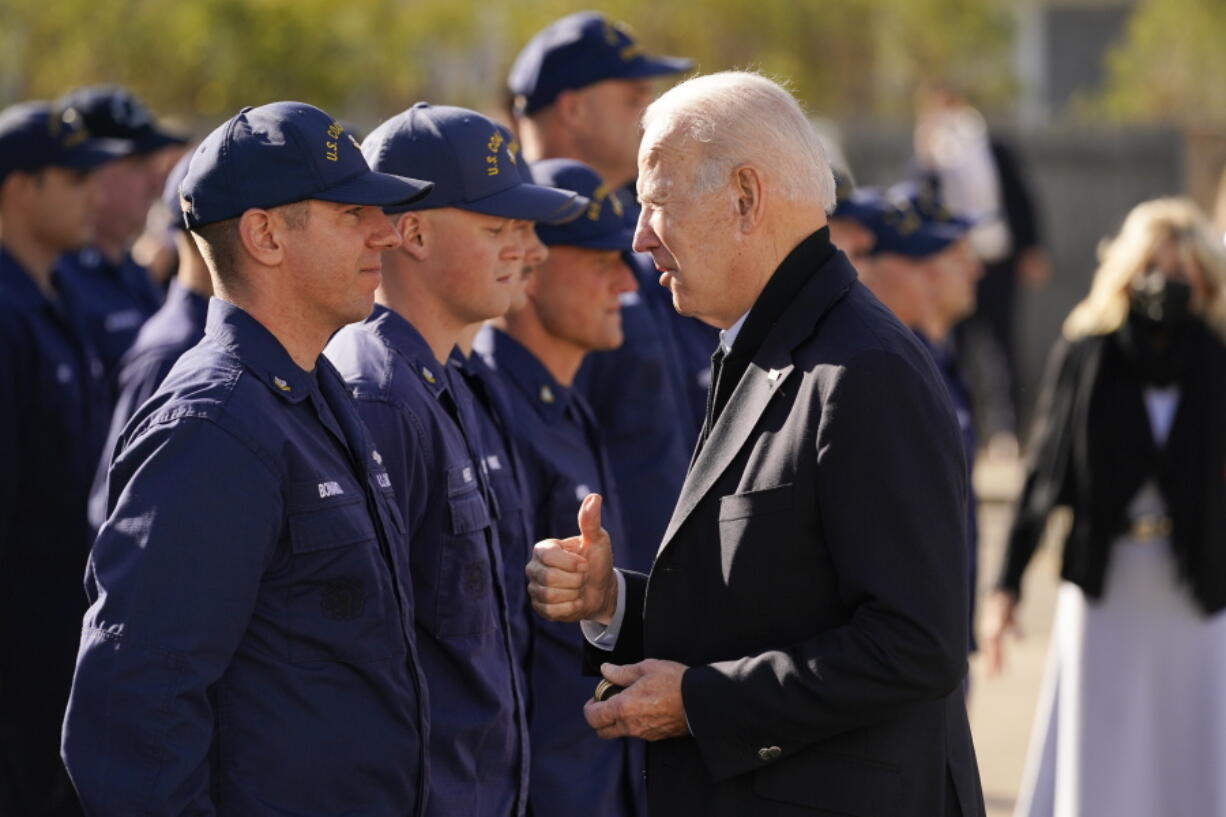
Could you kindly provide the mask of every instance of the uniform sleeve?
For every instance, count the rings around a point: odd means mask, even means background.
[[[109,431],[95,475],[89,499],[88,514],[91,526],[97,531],[106,519],[107,505],[107,477],[120,435],[129,421],[143,404],[153,395],[174,364],[174,359],[138,359],[122,366],[118,376],[119,392]]]
[[[839,598],[851,613],[846,623],[785,647],[738,659],[690,668],[683,677],[683,697],[689,722],[713,778],[718,781],[760,767],[757,747],[778,745],[786,756],[833,735],[892,719],[916,703],[942,699],[958,687],[965,675],[969,601],[964,526],[967,485],[958,427],[935,371],[893,353],[873,351],[852,360],[828,389],[817,434],[817,482],[815,495],[825,547],[837,577]]]
[[[21,429],[20,399],[24,392],[21,371],[25,358],[25,351],[16,331],[18,324],[17,318],[6,309],[0,309],[0,463],[19,463],[18,445]],[[5,570],[10,555],[7,544],[13,541],[12,531],[19,494],[17,481],[20,477],[15,468],[10,466],[0,467],[0,571]]]
[[[214,686],[228,667],[253,615],[263,574],[280,535],[284,502],[278,478],[247,446],[208,420],[187,419],[151,430],[132,441],[118,457],[112,474],[111,511],[91,553],[85,584],[91,603],[85,618],[73,687],[66,715],[62,749],[64,761],[87,814],[98,816],[210,814],[208,754],[215,726]]]

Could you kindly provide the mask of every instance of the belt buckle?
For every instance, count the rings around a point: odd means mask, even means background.
[[[1158,514],[1150,514],[1141,516],[1133,520],[1130,531],[1131,538],[1142,541],[1150,541],[1169,538],[1172,528],[1172,523],[1169,516]]]

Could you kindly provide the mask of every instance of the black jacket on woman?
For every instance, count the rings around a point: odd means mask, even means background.
[[[1226,608],[1226,347],[1199,320],[1189,324],[1161,379],[1179,387],[1179,402],[1165,447],[1154,442],[1142,391],[1155,380],[1143,374],[1136,349],[1137,322],[1131,318],[1120,331],[1059,344],[1053,354],[1039,404],[1027,474],[1010,534],[999,587],[1020,594],[1021,577],[1041,537],[1048,514],[1057,505],[1071,506],[1074,521],[1064,545],[1061,577],[1078,585],[1090,599],[1102,598],[1112,542],[1130,528],[1127,508],[1140,487],[1149,479],[1156,479],[1172,522],[1171,539],[1180,577],[1207,615]]]

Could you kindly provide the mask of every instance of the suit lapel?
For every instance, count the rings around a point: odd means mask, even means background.
[[[812,335],[825,312],[847,292],[856,279],[855,271],[840,251],[811,277],[797,298],[774,325],[747,368],[715,423],[706,442],[694,457],[659,550],[663,550],[745,445],[771,401],[795,370],[791,352]]]

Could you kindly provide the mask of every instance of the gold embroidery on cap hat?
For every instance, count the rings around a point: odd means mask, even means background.
[[[327,130],[328,141],[325,141],[325,158],[329,161],[335,162],[339,160],[339,140],[341,135],[344,131],[343,127],[339,122],[333,121],[329,126]]]
[[[500,131],[495,130],[487,143],[487,148],[490,154],[484,159],[487,165],[486,172],[488,176],[494,176],[498,175],[500,171],[498,165],[498,153],[505,140]]]

